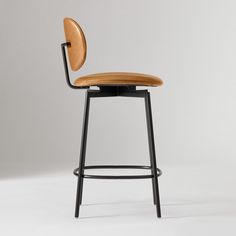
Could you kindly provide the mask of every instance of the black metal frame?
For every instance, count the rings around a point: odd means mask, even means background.
[[[154,204],[156,205],[157,217],[161,217],[160,199],[159,194],[158,177],[162,174],[161,170],[157,168],[154,137],[152,115],[151,105],[150,94],[147,90],[136,90],[136,86],[100,86],[98,90],[94,90],[88,89],[86,93],[84,112],[83,130],[82,131],[81,146],[79,163],[79,167],[74,170],[74,174],[78,177],[77,188],[76,200],[75,213],[75,217],[78,217],[79,215],[80,206],[82,202],[83,182],[84,178],[97,179],[145,179],[150,178],[152,179],[153,197]],[[90,99],[100,97],[115,97],[113,96],[127,97],[144,98],[145,104],[148,137],[150,160],[150,166],[132,165],[107,165],[85,166],[86,147],[87,141],[88,124],[89,120]],[[142,169],[151,170],[151,174],[147,175],[90,175],[83,173],[87,169]],[[66,55],[65,48],[66,46],[70,46],[70,43],[63,43],[61,45],[67,83],[71,88],[75,89],[82,88],[72,85],[70,81]]]
[[[65,49],[66,47],[70,47],[71,46],[70,42],[65,42],[67,43],[62,43],[61,46],[63,61],[65,73],[66,81],[68,86],[73,89],[86,89],[90,87],[82,87],[74,86],[72,83],[71,85],[70,79],[68,66],[67,61],[66,51]]]

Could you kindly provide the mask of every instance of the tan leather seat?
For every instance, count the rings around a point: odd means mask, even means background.
[[[100,73],[83,76],[75,80],[74,85],[79,87],[88,86],[116,86],[114,85],[121,86],[129,85],[140,86],[159,86],[163,84],[162,80],[159,78],[155,76],[138,73],[124,72],[108,72],[106,73]]]

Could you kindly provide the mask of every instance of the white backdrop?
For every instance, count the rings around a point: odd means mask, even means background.
[[[80,22],[87,38],[88,48],[87,62],[81,71],[70,76],[74,79],[80,75],[105,71],[133,71],[153,74],[162,78],[165,82],[163,87],[151,89],[158,162],[161,167],[168,165],[185,165],[203,163],[216,163],[230,165],[235,162],[236,112],[236,72],[235,68],[236,56],[236,2],[232,0],[201,0],[197,1],[181,0],[177,1],[173,0],[126,0],[114,1],[106,0],[94,1],[90,0],[82,1],[69,0],[65,1],[29,1],[0,0],[1,55],[0,71],[1,141],[0,160],[1,176],[15,176],[68,168],[72,169],[77,165],[79,152],[84,100],[84,91],[73,91],[66,86],[60,48],[60,43],[64,42],[63,18],[69,16]],[[144,105],[139,99],[112,98],[114,99],[100,99],[92,101],[88,141],[88,163],[147,163],[148,155]]]

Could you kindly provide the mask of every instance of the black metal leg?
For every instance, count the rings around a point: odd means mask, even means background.
[[[150,154],[150,158],[151,172],[154,177],[154,175],[155,169],[153,172],[153,163],[152,152],[152,148],[150,144],[151,141],[149,140],[151,139],[150,134],[150,125],[149,118],[150,120],[149,116],[150,117],[148,113],[149,112],[147,106],[148,106],[148,102],[146,98],[146,92],[145,95],[145,100],[146,116],[147,122],[148,136],[149,150]],[[152,178],[152,182],[153,196],[153,201],[156,206],[157,202],[156,197],[155,191],[156,193],[155,188],[156,188],[154,178]]]
[[[161,217],[160,199],[159,194],[158,178],[156,162],[155,145],[154,138],[153,125],[152,116],[151,103],[150,96],[149,92],[146,92],[145,97],[145,105],[146,111],[147,127],[148,133],[149,149],[151,162],[152,172],[153,176],[152,181],[153,190],[154,202],[156,206],[157,213],[157,217]]]
[[[78,179],[77,186],[76,204],[75,209],[75,217],[78,217],[79,215],[79,211],[82,200],[83,183],[83,179],[85,162],[86,149],[87,137],[88,124],[89,116],[90,98],[90,95],[87,91],[85,100],[84,117],[83,126],[81,142],[80,158],[79,163]]]

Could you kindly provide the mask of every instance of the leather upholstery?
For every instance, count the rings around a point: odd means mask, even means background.
[[[86,59],[86,54],[87,50],[86,41],[84,34],[81,28],[78,24],[77,22],[70,18],[65,18],[64,21],[64,28],[66,41],[70,43],[72,45],[67,47],[69,60],[72,71],[76,71],[81,68],[81,67],[84,63]]]
[[[123,72],[109,72],[107,73],[101,73],[88,75],[80,77],[79,78],[75,80],[74,85],[77,86],[81,87],[86,86],[110,86],[114,85],[113,86],[117,85],[117,86],[121,85],[125,86],[125,85],[146,86],[159,86],[163,84],[163,81],[159,78],[155,76],[137,73]]]

